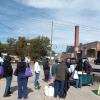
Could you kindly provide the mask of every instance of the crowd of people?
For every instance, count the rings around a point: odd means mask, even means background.
[[[79,61],[73,64],[74,63],[71,63],[69,59],[65,60],[62,56],[59,61],[57,60],[55,60],[55,62],[52,66],[51,71],[54,81],[54,97],[60,96],[58,97],[63,98],[65,98],[70,87],[71,81],[72,79],[73,81],[72,80],[73,84],[75,82],[74,86],[77,88],[81,88],[84,83],[83,80],[84,82],[84,76],[86,77],[88,82],[85,84],[89,85],[93,85],[93,79],[92,70],[92,66],[90,65],[88,60],[82,61],[82,59],[79,59]]]
[[[55,59],[55,60],[51,67],[50,60],[47,58],[45,59],[43,63],[44,79],[45,82],[49,82],[52,75],[53,81],[54,91],[54,95],[55,99],[58,95],[59,98],[65,98],[67,94],[68,90],[70,87],[70,83],[71,83],[70,79],[73,79],[75,82],[75,87],[77,88],[81,88],[82,86],[82,81],[83,73],[86,73],[87,75],[91,75],[92,70],[92,66],[90,65],[88,61],[84,61],[83,63],[81,58],[78,62],[79,63],[73,64],[71,64],[68,58],[67,62],[63,57],[60,57],[60,59]],[[13,73],[17,76],[18,90],[18,99],[23,99],[21,98],[27,99],[28,97],[28,88],[27,90],[28,78],[33,75],[27,76],[26,75],[26,68],[29,68],[30,70],[30,65],[28,61],[25,61],[25,57],[23,56],[20,57],[20,59],[17,64],[15,71],[13,72],[13,69],[11,63],[11,59],[9,55],[9,54],[3,59],[1,55],[0,53],[0,66],[2,66],[4,70],[4,72],[3,76],[6,80],[6,82],[5,91],[3,96],[6,97],[11,96],[12,92],[11,90],[11,86],[13,75]],[[38,60],[33,57],[32,62],[33,60],[34,71],[35,77],[34,81],[34,85],[35,89],[39,89],[41,88],[39,79],[40,77],[41,68],[39,64]],[[93,76],[89,84],[93,85]],[[29,71],[28,75],[30,73]]]

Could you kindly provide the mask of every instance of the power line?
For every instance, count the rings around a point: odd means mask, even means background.
[[[65,25],[69,23],[69,24],[73,24],[71,25],[73,26],[77,24],[75,22],[67,21],[66,23],[63,21],[59,21],[55,20],[54,23],[58,23],[60,25]],[[13,9],[20,9],[20,11],[24,11],[22,13],[24,12],[25,8],[20,6],[21,7],[13,6],[13,5],[8,3],[8,4],[5,5],[8,7],[9,9],[9,7]],[[86,25],[82,24],[79,24],[79,26],[82,26],[86,28],[90,28],[90,30],[94,28],[94,30],[100,30],[99,28],[95,27],[90,27]],[[13,16],[21,18],[24,18],[24,16],[15,15],[11,14],[13,15],[9,14],[8,13],[9,16]],[[39,15],[41,16],[44,17],[42,18],[47,17],[47,15],[41,14]],[[30,14],[32,14],[32,11],[27,12]],[[33,20],[40,19],[41,21],[41,17],[39,19],[39,17]],[[52,19],[48,19],[49,23],[51,20]],[[29,16],[34,17],[32,15]],[[6,15],[8,14],[4,14]],[[1,8],[2,8],[2,7],[1,6]]]
[[[74,29],[74,26],[71,25],[56,24],[54,23],[54,28],[55,30],[68,30],[68,27],[70,27],[73,30]],[[80,29],[85,31],[95,31],[95,32],[99,32],[100,31],[100,29],[94,29],[92,28],[92,29],[89,29],[89,27],[83,27],[83,26],[80,26]],[[12,30],[12,31],[17,30],[15,28],[9,27],[8,25],[5,24],[0,22],[0,24],[9,29]],[[37,19],[37,20],[32,20],[32,22],[35,22],[38,21],[40,24],[41,20],[40,19]],[[48,22],[49,27],[50,26],[50,23]],[[23,25],[24,26],[24,24],[22,22],[21,25]],[[64,28],[63,27],[66,27],[66,29]],[[57,29],[57,26],[59,29]],[[45,26],[45,23],[44,26]],[[47,20],[48,21],[48,20]],[[47,23],[46,23],[47,24]],[[47,26],[47,25],[46,25]],[[61,27],[62,26],[62,27]],[[59,27],[60,27],[60,28]]]
[[[71,25],[71,23],[66,23],[66,24],[61,22],[60,24],[60,21],[56,22],[58,21],[54,21],[54,28],[58,27],[59,28],[59,26],[64,27],[70,27],[74,29],[74,25]],[[98,28],[86,26],[80,26],[80,29],[86,31],[93,31],[97,32],[100,31],[100,29]],[[38,21],[38,22],[47,21],[49,26],[50,26],[50,21],[52,21],[48,19],[44,19],[40,20],[42,19],[38,17],[39,18],[34,18],[30,19],[32,20],[32,23]],[[16,29],[12,28],[5,24],[1,23],[0,24],[1,24],[5,27],[11,30],[15,30]],[[61,28],[60,29],[56,29],[59,30],[66,30]],[[22,21],[21,24],[22,25],[24,25]],[[16,17],[18,17],[17,15]],[[47,25],[46,24],[46,26],[47,26]]]
[[[58,21],[54,21],[54,24],[57,25],[65,26],[69,25],[73,27],[75,26],[71,24],[75,24],[76,23],[68,22],[66,23]],[[51,20],[49,19],[43,19],[42,17],[42,21],[40,17],[36,17],[38,18],[32,18],[32,23],[38,21],[38,22],[42,22],[43,20],[48,21],[49,24]],[[84,25],[82,25],[80,24],[81,27],[84,27],[84,29],[87,29],[91,31],[91,29],[94,30],[100,30],[99,28],[95,27],[91,27]],[[0,13],[2,14],[12,16],[11,14]],[[17,17],[21,17],[22,16],[13,15],[13,16]],[[22,18],[23,18],[24,17],[22,17]]]
[[[15,29],[10,27],[7,25],[1,22],[0,23],[0,24],[9,29],[14,31]]]

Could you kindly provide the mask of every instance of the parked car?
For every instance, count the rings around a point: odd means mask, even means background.
[[[100,58],[98,58],[94,60],[94,64],[100,64]]]

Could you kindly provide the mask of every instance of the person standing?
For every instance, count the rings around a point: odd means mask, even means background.
[[[39,64],[37,60],[35,60],[34,63],[34,67],[35,75],[35,79],[34,83],[35,85],[35,89],[40,89],[39,76],[40,78],[40,71],[41,69]]]
[[[52,64],[51,71],[52,76],[55,81],[55,79],[56,69],[58,64],[58,60],[56,59],[54,63]]]
[[[66,73],[68,70],[63,58],[60,58],[60,63],[57,65],[55,77],[54,88],[54,97],[60,96],[58,97],[63,98],[64,94],[64,89],[65,79]]]
[[[50,66],[49,59],[47,57],[43,64],[43,68],[44,72],[45,80],[47,83],[49,80],[50,70]]]
[[[27,99],[28,92],[27,89],[28,77],[25,76],[26,64],[24,55],[22,58],[21,56],[21,61],[17,63],[17,68],[18,76],[17,80],[18,78],[18,99],[23,99],[21,98]]]
[[[89,62],[90,61],[85,60],[87,61],[84,61],[84,70],[87,74],[88,80],[88,85],[91,85],[89,86],[93,85],[93,76],[92,71],[93,71],[92,67]]]
[[[10,59],[11,61],[10,56],[6,56],[4,59],[3,65],[4,71],[4,76],[6,79],[6,85],[4,95],[4,97],[6,97],[10,96],[11,92],[10,88],[11,90],[11,85],[13,72],[12,66],[10,61]]]
[[[83,72],[83,68],[84,66],[82,60],[83,59],[79,59],[79,62],[77,64],[75,69],[78,74],[78,79],[76,81],[76,86],[74,87],[79,88],[83,87],[82,86],[82,78],[83,74],[82,76]]]

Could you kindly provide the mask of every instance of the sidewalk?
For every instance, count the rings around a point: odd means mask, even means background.
[[[96,94],[92,91],[94,90],[94,91],[98,89],[98,85],[95,84],[95,85],[91,87],[87,86],[82,87],[81,89],[77,89],[72,86],[70,88],[68,92],[68,94],[65,100],[100,100],[100,96],[94,95]],[[41,80],[40,78],[41,84],[41,89],[39,90],[35,90],[34,87],[34,83],[33,79],[34,81],[34,76],[30,78],[29,77],[28,88],[28,94],[29,92],[28,96],[28,100],[60,100],[62,99],[51,97],[46,97],[44,94],[44,86],[48,83],[46,83],[42,80],[43,76],[43,73],[41,73]],[[4,98],[3,95],[5,87],[5,79],[0,80],[0,100],[17,100],[17,77],[15,76],[14,75],[12,85],[12,89],[13,93],[11,97],[8,97]]]

